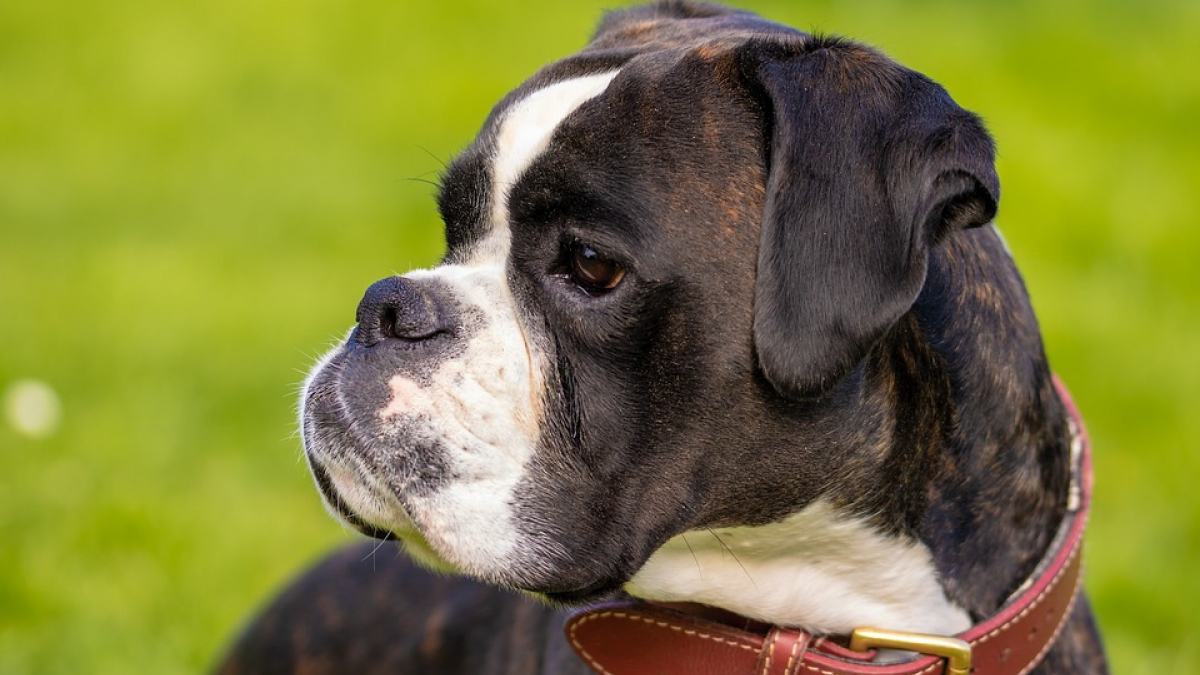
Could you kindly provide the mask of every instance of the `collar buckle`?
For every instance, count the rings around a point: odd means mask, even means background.
[[[857,652],[865,652],[874,648],[896,649],[941,657],[947,659],[947,666],[944,675],[969,675],[971,667],[972,646],[964,640],[954,637],[862,627],[854,630],[851,636],[850,649]]]

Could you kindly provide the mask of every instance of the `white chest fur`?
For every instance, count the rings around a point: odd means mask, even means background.
[[[694,530],[672,538],[659,549],[625,587],[632,595],[651,600],[700,602],[771,623],[803,628],[819,633],[847,634],[856,627],[867,626],[951,635],[972,625],[966,613],[947,599],[940,585],[927,547],[907,539],[880,534],[863,521],[838,514],[828,503],[819,501],[784,520],[764,526]]]

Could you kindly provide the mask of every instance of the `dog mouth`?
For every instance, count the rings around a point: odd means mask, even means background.
[[[331,515],[365,536],[382,542],[393,541],[418,563],[441,572],[465,574],[481,581],[528,593],[555,605],[572,606],[600,599],[620,589],[625,580],[614,574],[616,566],[599,562],[582,566],[561,547],[556,529],[525,530],[510,499],[503,496],[516,482],[512,469],[500,463],[505,455],[491,448],[485,435],[496,431],[485,423],[471,428],[454,420],[414,414],[380,415],[397,398],[412,407],[428,399],[446,407],[424,384],[407,376],[383,375],[394,369],[381,366],[365,350],[341,351],[324,360],[305,384],[300,410],[306,459],[316,487]]]
[[[319,491],[329,509],[338,517],[364,536],[383,542],[396,542],[412,557],[429,568],[450,573],[459,573],[455,566],[435,551],[416,527],[392,528],[377,524],[361,516],[341,497],[327,468],[318,462],[310,460],[310,467]],[[620,589],[625,580],[610,576],[603,576],[581,584],[556,584],[552,581],[544,583],[498,582],[511,588],[540,597],[552,604],[564,606],[577,606],[602,600]]]
[[[566,590],[526,589],[543,597],[551,603],[570,606],[576,606],[598,602],[618,591],[624,583],[620,579],[602,578],[582,587]]]

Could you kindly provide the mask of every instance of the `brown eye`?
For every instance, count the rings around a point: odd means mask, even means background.
[[[578,243],[573,246],[570,254],[571,276],[574,282],[590,292],[599,293],[610,291],[616,287],[624,277],[625,271],[624,267],[618,263],[601,255],[593,248],[584,244]]]

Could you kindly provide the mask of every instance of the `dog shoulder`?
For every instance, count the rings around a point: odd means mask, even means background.
[[[562,641],[563,614],[530,598],[463,578],[430,573],[390,546],[367,542],[341,548],[305,572],[247,626],[214,672],[224,675],[263,675],[345,673],[364,675],[407,673],[506,673],[517,674],[589,672]]]

